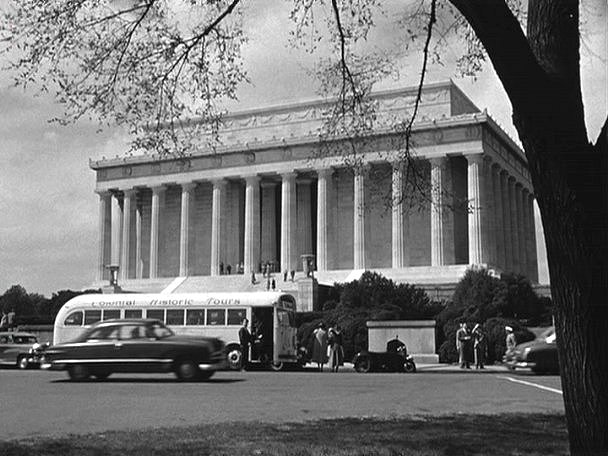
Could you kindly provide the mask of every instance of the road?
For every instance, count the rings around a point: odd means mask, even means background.
[[[302,372],[220,372],[208,382],[178,383],[171,374],[149,375],[116,375],[102,382],[71,383],[64,372],[0,370],[0,439],[4,440],[36,435],[58,435],[141,428],[185,426],[203,423],[241,421],[278,422],[296,422],[316,419],[355,416],[393,417],[406,415],[520,412],[564,412],[559,377],[515,375],[506,371],[491,370],[487,372],[421,369],[417,374],[360,374],[350,371],[337,373],[308,371]]]

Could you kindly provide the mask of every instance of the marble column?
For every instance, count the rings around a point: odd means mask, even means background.
[[[110,226],[110,230],[108,230],[108,222],[111,221],[111,213],[110,209],[111,201],[111,192],[104,191],[98,192],[99,198],[99,220],[98,231],[99,235],[98,256],[98,261],[97,280],[101,281],[107,278],[106,265],[108,262],[110,254],[109,249],[109,243],[111,232],[111,224]]]
[[[431,266],[440,266],[452,264],[455,262],[454,252],[453,219],[452,204],[452,188],[451,175],[449,167],[449,162],[447,156],[430,159],[431,166]]]
[[[122,209],[121,207],[118,193],[113,193],[111,200],[111,257],[110,264],[120,266],[121,239],[122,229]]]
[[[220,275],[220,264],[222,261],[222,239],[224,235],[222,221],[225,217],[226,180],[222,179],[213,180],[212,201],[211,239],[211,244],[210,275],[215,276]]]
[[[496,243],[494,235],[495,226],[494,209],[495,209],[493,193],[492,171],[491,170],[493,161],[486,155],[484,155],[483,168],[483,186],[481,194],[482,222],[482,237],[485,245],[484,248],[485,256],[484,263],[491,265],[497,265],[497,252]]]
[[[184,277],[189,275],[189,246],[190,224],[190,215],[193,199],[193,193],[196,186],[195,182],[181,184],[181,202],[180,225],[180,257],[179,276]]]
[[[331,169],[320,169],[316,171],[318,175],[317,186],[317,231],[316,262],[318,271],[324,271],[329,269],[328,240],[329,231],[328,224],[330,219],[328,211],[331,189]]]
[[[391,196],[392,202],[392,268],[403,268],[407,266],[406,259],[404,225],[405,227],[404,183],[404,167],[402,163],[394,163],[392,167],[392,192]]]
[[[296,223],[297,219],[296,206],[296,185],[295,181],[296,173],[287,173],[282,175],[281,198],[281,272],[295,270],[297,261],[296,254]]]
[[[517,183],[515,188],[516,194],[517,222],[518,240],[519,238],[518,248],[520,263],[519,273],[525,275],[527,272],[527,253],[526,242],[525,221],[525,217],[523,203],[523,187],[521,183]]]
[[[157,278],[158,274],[159,256],[158,258],[159,246],[161,207],[164,202],[164,198],[166,187],[161,185],[159,186],[152,187],[151,216],[150,239],[149,278]]]
[[[297,201],[296,205],[297,209],[297,252],[296,259],[299,270],[303,266],[300,260],[300,255],[313,253],[312,246],[312,218],[311,179],[307,178],[298,178],[296,184]]]
[[[536,245],[536,231],[534,209],[534,196],[531,192],[528,196],[527,208],[528,212],[529,228],[530,243],[529,252],[529,277],[531,281],[535,283],[538,282],[538,263]]]
[[[355,170],[354,179],[354,234],[353,238],[354,260],[353,269],[365,269],[365,190],[364,183],[366,168],[362,167]]]
[[[511,244],[512,256],[512,263],[511,268],[512,272],[519,273],[520,271],[521,262],[519,246],[518,214],[517,207],[517,199],[515,187],[516,187],[516,181],[514,177],[510,176],[509,179],[509,197],[510,219]]]
[[[485,249],[486,245],[484,241],[484,215],[483,208],[484,196],[481,190],[485,188],[484,175],[484,159],[482,154],[466,155],[468,163],[467,181],[469,205],[468,222],[469,258],[469,264],[481,264],[486,262],[487,256]]]
[[[133,189],[124,190],[123,205],[122,239],[121,246],[120,273],[121,280],[126,280],[129,278],[130,270],[130,245],[131,223],[131,213],[132,203],[137,196],[137,191]]]
[[[505,266],[505,255],[504,232],[502,193],[501,170],[500,165],[494,164],[491,170],[494,206],[494,227],[493,236],[495,241],[496,251],[495,265],[504,270]]]
[[[531,268],[531,236],[530,225],[531,221],[529,217],[529,198],[530,192],[524,187],[522,187],[522,202],[523,224],[523,231],[524,247],[526,258],[525,268],[522,273],[529,278],[531,278],[530,272]]]
[[[269,262],[273,263],[277,261],[276,214],[276,182],[269,181],[261,183],[262,202],[261,233],[261,258],[262,262]]]
[[[137,279],[143,279],[143,266],[142,243],[143,212],[142,202],[141,199],[141,195],[139,195],[136,202],[135,221],[135,240],[136,244],[135,249],[135,259],[136,263],[135,274]]]
[[[259,269],[260,256],[260,179],[257,175],[246,177],[245,204],[244,263],[244,274],[250,274],[253,272],[257,273]]]
[[[502,229],[505,258],[504,265],[504,271],[513,271],[513,243],[511,229],[511,211],[509,195],[509,177],[507,171],[503,170],[500,174],[502,210],[502,220],[503,224]]]

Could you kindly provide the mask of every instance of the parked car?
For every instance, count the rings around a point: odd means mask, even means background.
[[[73,341],[52,346],[46,350],[42,368],[53,370],[66,370],[70,378],[75,381],[83,381],[92,376],[98,379],[105,379],[113,373],[142,373],[173,372],[181,380],[209,379],[217,370],[227,369],[225,346],[218,338],[186,336],[177,336],[160,321],[152,319],[115,319],[96,323]]]
[[[517,345],[512,351],[505,354],[504,361],[507,366],[513,370],[520,368],[529,368],[535,373],[559,373],[559,367],[556,342],[555,327],[550,327],[538,336],[535,340]]]
[[[44,344],[39,344],[35,335],[27,332],[0,332],[0,365],[16,367],[23,369],[40,366],[40,354],[45,348]]]

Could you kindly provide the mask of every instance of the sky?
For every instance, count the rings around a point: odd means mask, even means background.
[[[58,290],[86,288],[94,282],[98,255],[98,197],[94,192],[96,175],[89,167],[89,160],[119,155],[127,150],[125,134],[115,128],[99,132],[96,123],[82,122],[67,126],[49,123],[49,119],[61,115],[63,108],[48,95],[39,96],[33,91],[11,87],[11,75],[0,71],[0,215],[0,294],[13,285],[22,285],[29,292],[49,296]],[[289,27],[287,2],[265,1],[256,2],[255,12],[247,16],[246,23],[251,38],[244,51],[251,83],[239,90],[239,101],[230,108],[243,109],[281,104],[315,97],[315,85],[306,72],[315,61],[305,53],[288,48],[287,42]],[[587,28],[582,49],[581,66],[583,93],[589,136],[594,142],[607,113],[606,48],[606,1],[593,0],[582,13]],[[474,78],[457,78],[451,63],[459,52],[457,44],[445,48],[445,66],[430,67],[426,82],[438,82],[452,78],[482,111],[486,107],[488,112],[514,139],[517,135],[511,121],[511,106],[493,70],[488,66]],[[401,62],[400,77],[384,82],[379,88],[414,86],[419,78],[420,55]],[[376,38],[381,44],[395,37],[397,30],[380,28]]]

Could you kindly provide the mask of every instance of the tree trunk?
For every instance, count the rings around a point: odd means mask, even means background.
[[[524,147],[536,197],[544,225],[552,295],[555,306],[556,333],[571,454],[608,454],[608,151],[605,125],[597,145],[592,148],[587,138],[580,87],[578,4],[577,0],[529,0],[527,38],[503,0],[450,0],[465,17],[484,46],[512,103],[514,124]]]

